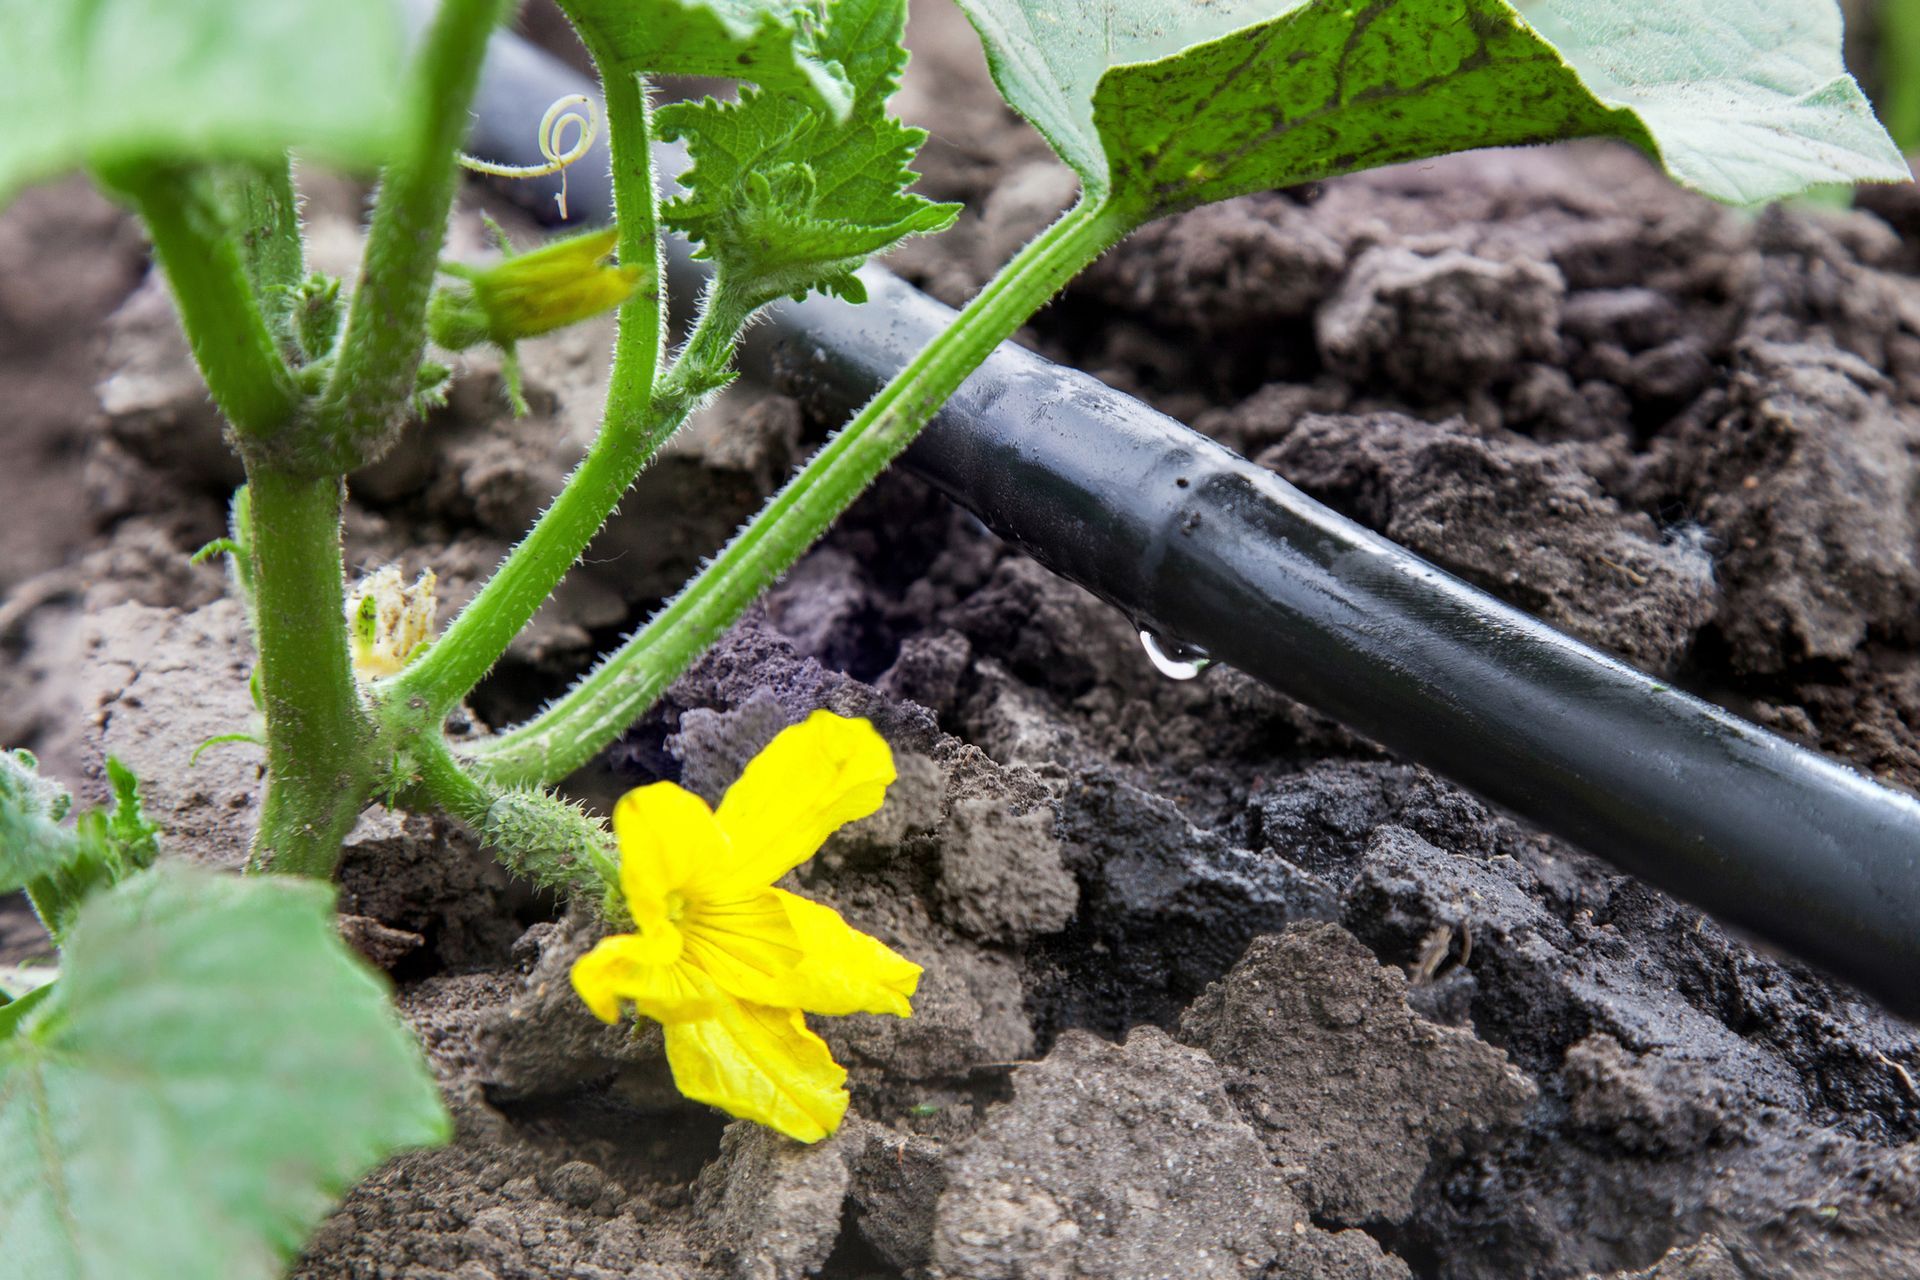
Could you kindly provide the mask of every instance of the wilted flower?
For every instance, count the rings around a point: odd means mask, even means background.
[[[429,568],[410,586],[403,583],[398,565],[386,565],[362,581],[347,602],[351,654],[355,673],[364,680],[396,675],[432,634],[436,612],[436,575]]]

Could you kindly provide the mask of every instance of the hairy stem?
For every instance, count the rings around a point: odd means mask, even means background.
[[[602,81],[608,130],[616,223],[618,231],[617,257],[624,266],[642,266],[645,270],[633,294],[621,308],[605,418],[609,424],[647,416],[666,343],[665,275],[658,221],[658,190],[653,161],[653,129],[648,87],[642,77],[621,68],[614,53],[589,39],[589,47]]]
[[[1910,153],[1920,146],[1920,74],[1915,73],[1920,64],[1920,4],[1912,0],[1889,0],[1877,7],[1881,27],[1880,70],[1883,84],[1879,104],[1883,121],[1901,151]]]
[[[411,758],[419,797],[468,824],[511,871],[535,882],[618,903],[618,862],[606,826],[570,803],[534,790],[502,790],[479,780],[454,758],[443,740],[435,737]]]
[[[286,357],[295,359],[297,352],[290,323],[295,289],[305,275],[305,259],[290,159],[284,156],[275,164],[235,164],[222,168],[217,179],[232,219],[241,257],[267,325]]]
[[[267,440],[282,432],[296,416],[301,400],[255,294],[247,262],[230,231],[222,205],[207,175],[198,171],[125,167],[102,174],[107,182],[132,198],[152,237],[157,256],[171,286],[192,352],[217,405],[243,443]]]
[[[424,349],[426,312],[458,178],[454,155],[469,126],[469,111],[488,37],[501,21],[507,0],[444,0],[419,52],[412,78],[412,107],[398,156],[385,172],[334,371],[323,395],[321,419],[328,437],[324,456],[309,460],[316,471],[346,472],[382,455],[401,429]]]
[[[437,722],[484,677],[582,554],[651,457],[674,433],[706,392],[725,380],[734,340],[750,314],[725,290],[711,291],[700,322],[673,369],[638,411],[610,402],[608,416],[594,444],[535,526],[432,646],[397,679],[384,701],[403,715],[424,715]]]
[[[251,862],[256,869],[331,877],[344,839],[370,795],[376,774],[372,726],[363,710],[351,666],[346,628],[340,521],[345,486],[339,476],[309,477],[258,464],[248,467],[248,545],[252,557],[259,672],[267,729],[267,789]]]
[[[771,583],[790,566],[903,448],[977,366],[1070,279],[1130,229],[1132,221],[1103,205],[1082,202],[1031,243],[985,286],[939,339],[926,348],[803,468],[680,595],[569,692],[532,721],[476,749],[472,759],[485,778],[499,784],[524,785],[556,781],[584,764],[619,734]]]

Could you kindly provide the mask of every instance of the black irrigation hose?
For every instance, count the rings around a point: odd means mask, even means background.
[[[1272,474],[1093,378],[1006,346],[974,375],[905,456],[905,464],[1055,572],[1092,590],[1154,633],[1208,652],[1617,865],[1853,983],[1900,1015],[1920,1020],[1920,803],[1580,644],[1322,506]],[[772,375],[832,420],[845,420],[955,314],[884,271],[868,271],[869,302],[858,308],[820,297],[781,307],[748,345],[749,370]],[[532,126],[552,98],[586,84],[576,73],[517,42],[503,41],[483,88],[474,146],[493,159],[530,158]],[[603,219],[611,211],[601,169],[591,159],[574,169],[571,199],[578,216]]]

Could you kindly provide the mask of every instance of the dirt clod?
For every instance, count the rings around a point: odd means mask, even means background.
[[[1462,1138],[1473,1132],[1516,1126],[1535,1097],[1534,1085],[1469,1030],[1435,1026],[1406,1007],[1406,979],[1337,925],[1316,922],[1256,941],[1236,967],[1192,1004],[1180,1022],[1180,1038],[1206,1050],[1223,1068],[1229,1093],[1249,1117],[1277,1166],[1292,1173],[1291,1186],[1318,1219],[1354,1225],[1375,1221],[1402,1222],[1413,1212],[1413,1195],[1431,1159],[1459,1154]]]
[[[1227,1099],[1219,1071],[1208,1058],[1144,1027],[1117,1046],[1076,1031],[1062,1036],[1045,1060],[1015,1073],[1015,1100],[990,1113],[979,1131],[948,1159],[948,1184],[936,1215],[933,1274],[981,1280],[1019,1280],[1026,1277],[1124,1277],[1367,1276],[1382,1280],[1407,1273],[1360,1232],[1330,1234],[1315,1227],[1261,1152],[1259,1140]]]

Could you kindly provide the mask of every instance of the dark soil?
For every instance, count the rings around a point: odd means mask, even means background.
[[[1182,684],[1155,674],[1125,618],[994,542],[968,515],[891,476],[572,790],[602,806],[628,785],[669,777],[713,798],[773,733],[817,706],[871,717],[895,747],[903,775],[887,806],[797,873],[801,885],[927,968],[914,1018],[815,1020],[852,1076],[854,1112],[836,1137],[809,1149],[679,1099],[654,1032],[602,1028],[570,997],[564,969],[595,936],[593,920],[511,882],[457,825],[374,811],[352,836],[343,877],[343,932],[393,977],[459,1121],[452,1148],[400,1158],[362,1183],[315,1237],[296,1274],[310,1278],[689,1277],[1889,1277],[1920,1276],[1920,1032],[1228,669]],[[1853,212],[1729,212],[1672,190],[1635,154],[1602,147],[1471,156],[1250,198],[1148,229],[1100,264],[1024,336],[1236,446],[1335,507],[1570,631],[1902,786],[1920,783],[1920,200],[1886,189]],[[98,199],[72,186],[32,197],[0,219],[0,391],[14,466],[2,470],[0,737],[95,796],[106,751],[140,771],[179,856],[238,866],[260,794],[257,750],[193,746],[249,724],[246,629],[217,572],[184,556],[219,531],[234,472],[136,235]],[[531,418],[503,415],[497,365],[466,360],[450,406],[351,486],[350,561],[436,567],[454,608],[549,496],[595,427],[609,333],[594,325],[525,348]],[[765,391],[730,396],[679,439],[473,705],[474,731],[528,712],[666,596],[828,427]],[[904,110],[933,128],[926,189],[970,207],[956,232],[899,253],[896,268],[955,301],[1072,195],[1043,146],[999,108],[950,12],[925,12]],[[314,180],[309,199],[323,264],[349,262],[359,191]],[[0,906],[0,962],[42,946],[17,901]],[[455,246],[478,252],[484,233],[463,209]]]

